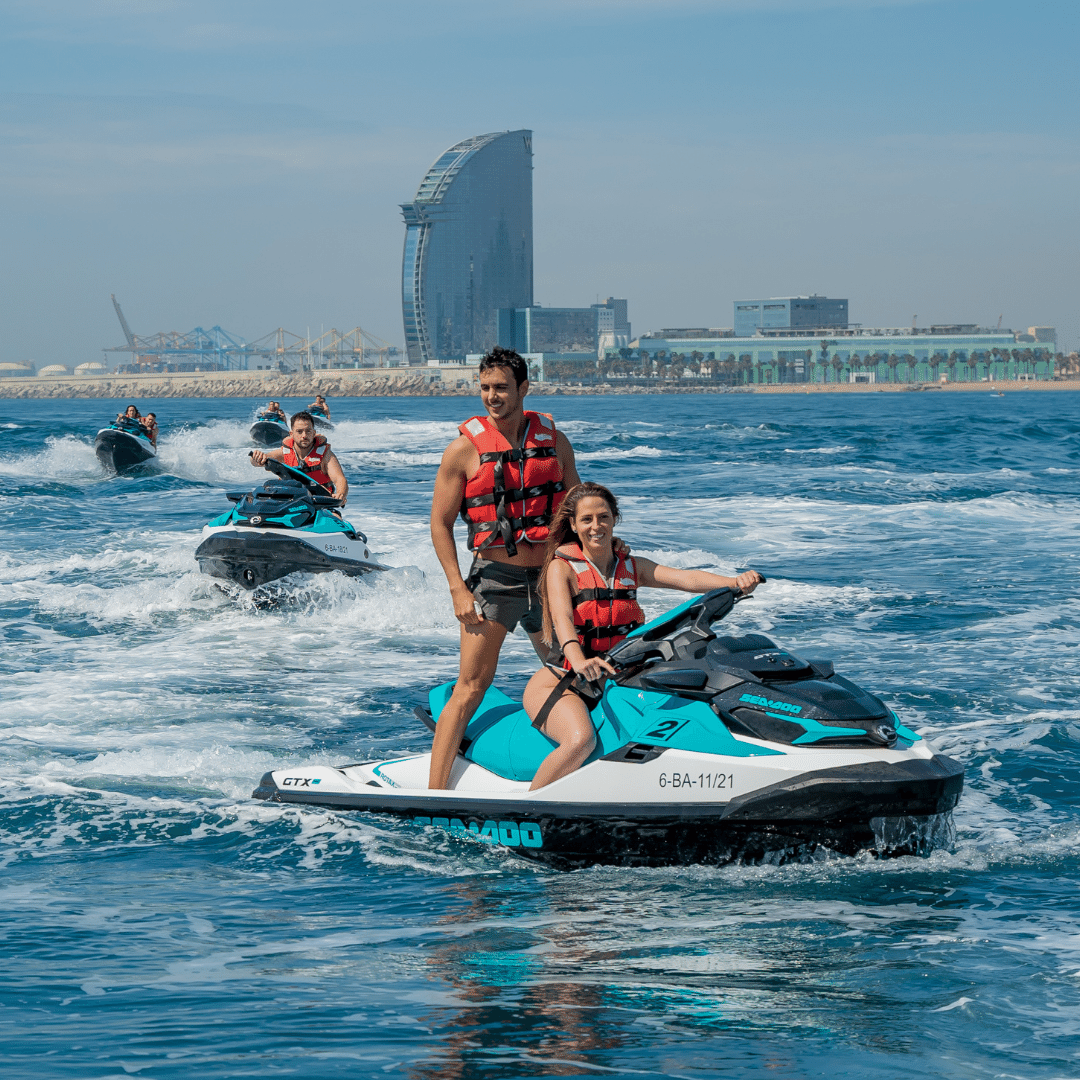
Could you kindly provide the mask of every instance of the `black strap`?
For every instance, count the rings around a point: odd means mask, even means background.
[[[532,726],[538,730],[542,728],[554,706],[571,683],[576,677],[576,673],[570,668],[560,679],[546,699],[532,722]]]
[[[496,503],[503,495],[509,502],[522,502],[526,499],[540,497],[546,495],[550,498],[553,494],[566,489],[562,481],[548,481],[543,484],[522,488],[506,489],[464,499],[461,504],[463,508],[475,508]]]
[[[596,655],[594,644],[597,640],[615,637],[625,637],[634,630],[638,629],[643,624],[639,622],[630,623],[614,626],[594,626],[590,623],[583,627],[578,629],[580,642],[587,656]]]
[[[637,588],[628,590],[612,589],[586,589],[579,592],[573,597],[572,604],[575,608],[583,603],[591,601],[606,602],[610,603],[615,600],[637,600]]]
[[[493,451],[480,454],[480,463],[510,463],[530,459],[555,457],[558,453],[554,447],[534,447],[530,448],[518,448],[507,451]]]

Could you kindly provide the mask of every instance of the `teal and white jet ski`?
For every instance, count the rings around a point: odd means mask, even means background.
[[[534,728],[520,705],[492,687],[466,730],[447,791],[427,790],[429,753],[336,767],[310,766],[277,769],[264,774],[254,798],[391,814],[460,838],[505,847],[563,868],[598,863],[657,865],[799,857],[819,847],[849,854],[868,849],[885,855],[923,851],[952,830],[949,816],[964,786],[962,765],[935,752],[878,698],[834,672],[832,662],[804,660],[759,634],[719,637],[711,626],[730,612],[739,595],[723,588],[689,601],[630,635],[608,654],[620,675],[607,681],[592,715],[598,744],[583,768],[535,792],[528,785],[554,744]],[[433,689],[421,718],[431,728],[454,689],[452,682]]]
[[[389,569],[373,559],[365,536],[340,516],[341,501],[301,470],[270,459],[264,466],[276,476],[254,491],[226,493],[234,505],[231,510],[214,519],[203,528],[203,541],[194,553],[203,574],[234,582],[248,591],[295,572],[325,573],[337,570],[351,576]]]
[[[136,419],[122,417],[98,432],[95,441],[95,454],[103,466],[111,472],[121,474],[153,462],[157,456],[157,451],[145,427]]]

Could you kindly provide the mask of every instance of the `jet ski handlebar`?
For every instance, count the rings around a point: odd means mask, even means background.
[[[337,499],[326,486],[314,480],[301,470],[297,469],[271,458],[266,458],[263,467],[281,479],[291,480],[300,484],[313,496],[316,503],[321,506],[344,506],[343,500]],[[254,451],[250,451],[249,457],[253,456]]]
[[[622,670],[639,669],[650,660],[669,661],[693,652],[715,638],[711,626],[726,616],[736,603],[749,598],[750,594],[728,588],[723,588],[709,592],[642,633],[629,636],[610,650],[605,658],[615,667]]]

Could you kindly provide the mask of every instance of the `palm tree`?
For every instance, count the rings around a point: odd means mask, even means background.
[[[888,354],[886,361],[889,369],[891,382],[897,383],[896,370],[901,361],[901,357],[897,354],[893,352]]]
[[[834,353],[831,359],[831,365],[834,370],[834,383],[840,383],[840,373],[844,365],[844,361],[838,354]]]

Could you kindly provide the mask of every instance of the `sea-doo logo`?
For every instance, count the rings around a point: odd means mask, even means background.
[[[282,782],[282,786],[301,787],[307,787],[321,784],[321,778],[297,777],[285,777]]]
[[[453,818],[417,816],[412,819],[416,825],[429,825],[449,831],[452,836],[469,837],[484,843],[509,847],[542,848],[543,844],[542,833],[539,825],[533,822],[522,822],[485,820],[482,826],[475,820],[470,820],[467,826],[461,819]]]
[[[801,713],[802,707],[788,702],[774,700],[759,696],[750,694],[742,694],[739,700],[745,702],[780,711],[795,714]]]

